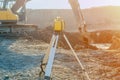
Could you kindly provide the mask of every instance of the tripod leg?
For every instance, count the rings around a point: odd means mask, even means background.
[[[55,53],[58,41],[59,35],[56,35],[56,37],[54,41],[51,46],[49,57],[48,62],[46,66],[45,73],[45,78],[46,80],[50,80],[51,73],[54,59],[55,55]]]
[[[80,66],[83,70],[84,68],[77,55],[71,45],[65,34],[63,35],[67,43],[74,55],[80,65]]]
[[[89,77],[87,72],[86,72],[84,67],[78,57],[70,43],[65,34],[63,34],[63,36],[65,39],[67,43],[74,55],[80,66],[85,73],[85,77],[86,76],[88,80],[91,80]]]
[[[47,63],[49,55],[50,50],[52,45],[55,40],[55,36],[56,37],[53,33],[50,43],[50,44],[46,52],[45,57],[43,61],[43,63]]]

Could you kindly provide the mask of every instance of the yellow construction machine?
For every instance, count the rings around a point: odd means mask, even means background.
[[[26,33],[36,31],[37,28],[38,27],[32,24],[25,24],[26,18],[26,14],[25,16],[26,12],[26,7],[25,9],[26,2],[29,0],[0,0],[0,33],[3,34],[5,33],[6,35],[7,33],[10,34],[8,33],[20,34],[20,35],[26,32]]]

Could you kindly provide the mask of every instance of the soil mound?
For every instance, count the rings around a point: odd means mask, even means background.
[[[89,48],[90,49],[95,49],[96,51],[97,48],[93,46],[88,44],[85,39],[82,38],[80,33],[78,32],[64,32],[64,33],[67,37],[74,49],[77,50]],[[33,38],[36,39],[42,40],[43,41],[47,43],[50,43],[51,38],[53,33],[53,31],[52,27],[46,27],[48,28],[38,30],[38,31],[33,34]],[[60,35],[58,46],[64,48],[65,49],[69,49],[69,47],[66,42],[64,38],[63,39],[63,35]]]
[[[112,38],[112,43],[109,49],[115,49],[119,50],[120,48],[120,32],[118,32],[114,33],[114,36]]]

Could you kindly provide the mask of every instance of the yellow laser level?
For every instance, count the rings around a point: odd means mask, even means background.
[[[60,32],[64,30],[64,26],[65,26],[64,20],[59,17],[57,17],[54,21],[54,31],[56,32]]]

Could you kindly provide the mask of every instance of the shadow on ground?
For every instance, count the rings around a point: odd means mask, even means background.
[[[16,53],[10,50],[9,47],[9,46],[17,40],[13,39],[12,40],[10,39],[0,39],[0,69],[6,70],[9,71],[23,70],[39,66],[40,65],[41,55],[41,54],[36,56],[32,55],[27,55]]]

